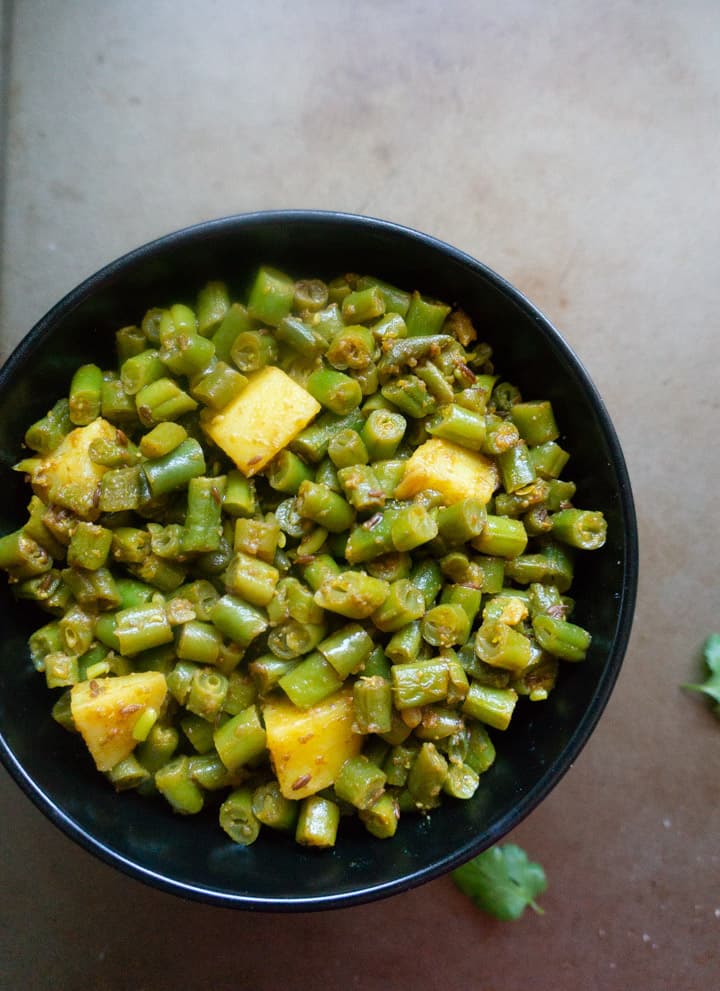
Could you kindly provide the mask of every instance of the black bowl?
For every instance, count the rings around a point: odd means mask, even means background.
[[[499,738],[498,759],[475,798],[466,802],[450,801],[427,817],[404,817],[394,840],[377,841],[360,828],[345,827],[333,852],[315,853],[267,831],[248,849],[230,843],[211,813],[189,818],[173,817],[164,803],[144,800],[129,792],[118,797],[94,768],[84,748],[51,719],[48,690],[29,662],[25,639],[39,618],[33,609],[15,605],[4,581],[0,583],[0,748],[5,766],[38,807],[73,839],[111,865],[163,889],[205,902],[248,909],[303,910],[345,906],[397,893],[443,874],[499,840],[543,799],[577,757],[605,707],[622,662],[631,627],[638,567],[636,526],[630,485],[620,445],[600,396],[576,356],[540,312],[506,281],[467,255],[431,237],[383,221],[336,213],[290,211],[251,214],[200,224],[143,246],[105,267],[64,298],[26,336],[0,372],[0,468],[5,495],[0,507],[0,533],[22,525],[28,494],[21,477],[9,470],[20,456],[23,430],[67,390],[73,369],[82,362],[110,360],[116,328],[136,322],[147,308],[187,299],[208,279],[223,279],[240,298],[259,264],[268,263],[298,276],[330,277],[344,271],[367,272],[464,307],[495,351],[497,367],[529,397],[551,398],[563,433],[563,444],[572,452],[571,473],[578,486],[576,504],[604,510],[610,529],[605,549],[582,556],[573,588],[577,620],[593,632],[592,646],[584,664],[563,666],[558,686],[545,704],[521,702],[510,729]]]

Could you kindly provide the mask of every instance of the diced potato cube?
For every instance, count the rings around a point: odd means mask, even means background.
[[[201,419],[203,428],[213,441],[229,455],[244,474],[249,477],[260,471],[284,448],[296,437],[321,409],[320,404],[304,389],[279,368],[268,366],[253,375],[247,385],[236,398],[220,411],[212,413],[206,410]]]
[[[78,683],[71,690],[71,711],[75,725],[82,736],[99,770],[108,771],[132,752],[137,742],[133,736],[133,730],[138,720],[149,707],[159,712],[163,703],[167,688],[164,676],[160,672],[151,671],[115,677],[104,677]]]
[[[404,475],[395,491],[395,498],[407,499],[426,489],[432,489],[441,492],[449,505],[467,498],[473,498],[487,504],[499,483],[498,470],[493,461],[483,455],[443,439],[433,438],[418,447],[406,463]]]
[[[282,793],[286,798],[301,799],[332,785],[343,763],[360,752],[363,736],[352,732],[354,717],[352,689],[343,689],[306,710],[297,708],[288,700],[270,698],[262,705],[267,736],[267,746]]]
[[[113,441],[117,433],[117,428],[102,418],[97,418],[88,425],[72,430],[54,451],[42,458],[37,459],[30,474],[33,491],[47,504],[52,504],[72,510],[80,517],[87,520],[95,519],[99,514],[96,495],[100,481],[107,468],[92,461],[89,455],[90,445],[97,440]]]

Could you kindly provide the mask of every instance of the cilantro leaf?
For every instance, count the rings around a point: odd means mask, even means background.
[[[703,650],[705,662],[710,673],[707,679],[702,684],[687,684],[683,686],[688,689],[703,692],[720,705],[720,634],[713,634],[707,639]],[[716,710],[720,716],[720,711]]]
[[[453,872],[451,876],[458,888],[472,900],[477,907],[503,921],[519,919],[529,904],[537,913],[544,914],[533,898],[547,890],[546,874],[540,864],[529,861],[526,852],[513,843],[490,848]]]

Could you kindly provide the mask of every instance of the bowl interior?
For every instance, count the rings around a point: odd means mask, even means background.
[[[258,264],[272,264],[297,276],[331,277],[345,271],[362,271],[459,305],[473,317],[480,336],[493,345],[497,369],[531,398],[551,398],[562,431],[561,444],[573,453],[567,473],[578,485],[576,505],[604,510],[610,535],[604,550],[580,557],[573,589],[577,621],[593,631],[593,644],[583,665],[563,664],[557,687],[546,704],[521,702],[508,732],[495,735],[499,760],[482,779],[476,798],[466,802],[449,801],[427,818],[406,816],[392,841],[373,841],[361,827],[344,825],[336,850],[318,855],[266,830],[249,849],[232,844],[219,829],[214,810],[189,818],[173,817],[164,803],[144,800],[128,792],[118,797],[95,770],[84,748],[50,719],[50,695],[28,660],[25,639],[42,618],[32,607],[18,607],[0,581],[0,728],[3,760],[37,805],[76,840],[118,867],[175,892],[224,904],[282,910],[347,904],[402,890],[441,873],[494,842],[526,815],[559,779],[587,739],[606,702],[620,666],[631,624],[637,565],[636,534],[629,483],[615,434],[597,393],[576,358],[543,317],[509,285],[474,260],[430,238],[384,223],[339,214],[291,213],[228,218],[172,235],[116,261],[74,291],[37,325],[0,372],[0,466],[5,495],[0,506],[0,533],[19,526],[29,497],[21,477],[8,469],[19,459],[23,430],[67,390],[73,369],[86,360],[111,361],[115,329],[138,321],[148,307],[192,300],[207,279],[225,279],[235,298],[243,298]]]

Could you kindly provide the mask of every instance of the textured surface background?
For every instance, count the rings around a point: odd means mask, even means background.
[[[602,722],[573,770],[511,837],[544,863],[550,880],[543,915],[504,925],[482,916],[444,879],[388,901],[328,915],[260,916],[201,907],[150,890],[96,862],[51,827],[1,771],[1,987],[125,989],[279,987],[543,989],[708,988],[720,962],[720,722],[677,686],[699,674],[698,647],[718,619],[719,348],[718,339],[720,13],[714,0],[682,3],[509,0],[502,4],[328,1],[250,2],[19,0],[1,6],[5,203],[0,358],[67,291],[113,257],[167,231],[210,217],[262,208],[305,207],[341,209],[381,216],[433,233],[480,258],[521,288],[555,322],[591,372],[615,420],[633,480],[640,524],[642,577],[635,628],[623,673]]]

